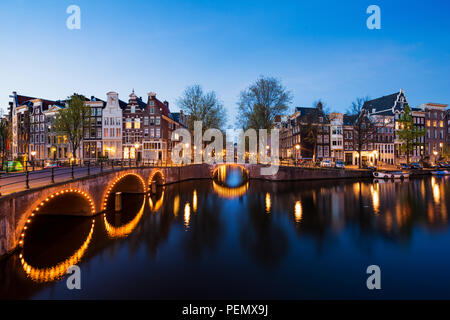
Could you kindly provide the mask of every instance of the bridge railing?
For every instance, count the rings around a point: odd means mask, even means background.
[[[142,161],[130,159],[122,160],[81,160],[73,161],[69,164],[62,164],[54,163],[40,169],[26,165],[23,171],[15,172],[6,172],[0,175],[0,196],[10,193],[17,192],[28,189],[32,187],[40,187],[52,184],[58,182],[64,182],[73,180],[77,178],[81,178],[99,174],[106,172],[125,170],[133,168],[162,168],[186,166],[186,164],[176,164],[166,161]]]

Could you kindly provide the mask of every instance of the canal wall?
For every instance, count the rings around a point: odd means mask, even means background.
[[[121,185],[120,192],[145,192],[149,190],[149,186],[154,182],[158,184],[165,185],[188,180],[201,179],[211,179],[218,165],[200,164],[180,167],[138,168],[126,168],[114,171],[105,172],[90,176],[30,189],[0,197],[0,258],[20,246],[21,236],[27,223],[31,223],[32,217],[36,214],[44,214],[44,208],[57,199],[61,199],[59,206],[67,214],[91,216],[103,211],[110,196],[116,191],[115,187],[124,179],[130,179],[131,183]],[[243,164],[250,179],[257,179],[273,181],[315,180],[353,178],[371,178],[371,172],[360,170],[348,170],[315,168],[307,168],[280,166],[277,173],[269,176],[261,174],[262,165]],[[68,195],[84,199],[84,201],[71,201],[78,204],[65,203],[62,199],[66,196],[66,203]]]

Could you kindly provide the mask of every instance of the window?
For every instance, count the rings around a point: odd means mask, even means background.
[[[152,127],[150,130],[150,136],[153,137],[154,137],[154,130]]]
[[[150,114],[154,114],[154,109],[152,106],[150,109]]]
[[[148,136],[149,131],[148,128],[145,128],[144,132],[146,137],[147,136]]]
[[[40,131],[44,131],[44,124],[40,124]]]
[[[131,106],[131,110],[130,111],[131,113],[135,113],[135,106]]]
[[[108,128],[104,128],[104,137],[108,137]]]
[[[131,118],[127,118],[126,121],[126,129],[131,129],[132,127],[132,125]]]
[[[151,103],[149,103],[152,108],[155,104],[153,100],[151,101],[149,102]],[[151,113],[153,113],[152,111]]]
[[[154,125],[154,117],[150,117],[150,125]]]
[[[116,136],[119,137],[121,136],[121,129],[120,128],[116,128]]]
[[[161,120],[159,116],[157,117],[156,118],[156,125],[160,125],[160,120]]]
[[[134,128],[136,129],[140,129],[140,118],[135,118],[134,123]]]
[[[40,117],[40,121],[43,122],[44,122],[44,115],[41,115]]]
[[[144,119],[144,125],[147,126],[149,121],[149,118],[146,116]]]
[[[101,138],[102,137],[102,133],[101,128],[97,128],[97,138]]]
[[[41,138],[40,142],[43,143],[45,142],[45,138],[44,134],[41,134]]]

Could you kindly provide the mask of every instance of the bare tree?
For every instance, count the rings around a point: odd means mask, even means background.
[[[269,129],[273,128],[275,116],[284,114],[288,110],[288,106],[292,101],[292,94],[281,83],[278,79],[271,77],[267,77],[261,76],[256,82],[252,84],[245,90],[240,93],[240,98],[237,104],[238,106],[238,116],[237,125],[242,128],[246,129],[251,128],[256,129]]]
[[[347,114],[352,115],[359,115],[361,112],[363,108],[365,102],[369,101],[371,99],[367,96],[365,97],[360,97],[356,98],[356,100],[352,102],[350,106],[347,110]]]
[[[376,132],[376,128],[375,123],[370,117],[367,113],[364,107],[360,112],[353,127],[354,135],[354,140],[355,144],[359,157],[359,169],[362,165],[361,156],[361,152],[364,148],[366,146],[370,143],[374,141],[374,136]]]
[[[202,87],[199,85],[194,85],[186,88],[182,95],[177,101],[178,105],[187,115],[187,123],[188,127],[192,132],[194,129],[194,121],[202,121],[204,130],[211,128],[216,128],[223,131],[223,129],[226,123],[226,111],[222,103],[218,99],[214,91],[204,93]]]

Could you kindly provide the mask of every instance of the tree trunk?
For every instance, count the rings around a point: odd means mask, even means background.
[[[358,156],[359,154],[358,161],[358,165],[361,170],[362,167],[361,162],[362,164],[361,153],[361,147],[358,151]]]

